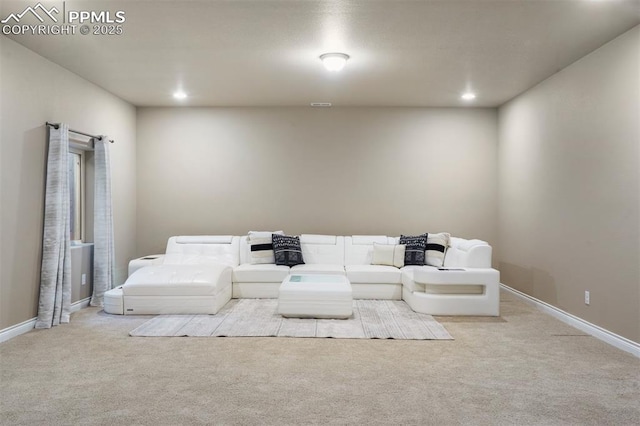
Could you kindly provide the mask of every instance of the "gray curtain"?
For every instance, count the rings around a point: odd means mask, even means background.
[[[113,225],[111,198],[111,182],[108,138],[104,135],[101,140],[95,139],[94,146],[95,180],[94,207],[94,260],[93,293],[90,304],[92,306],[103,306],[104,293],[113,287],[114,250]]]
[[[46,180],[44,222],[42,250],[41,277],[38,316],[35,328],[50,328],[61,323],[68,323],[70,315],[71,295],[70,223],[69,162],[69,148],[68,125],[61,123],[57,129],[49,127],[49,141]]]

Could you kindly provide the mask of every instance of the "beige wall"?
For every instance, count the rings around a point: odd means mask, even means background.
[[[106,133],[117,142],[111,146],[112,187],[114,203],[114,214],[116,265],[116,284],[126,279],[127,260],[135,255],[135,209],[136,204],[135,181],[135,162],[136,116],[134,107],[70,72],[54,64],[5,37],[0,35],[0,178],[0,236],[1,244],[0,275],[0,330],[36,317],[39,292],[39,267],[41,252],[44,188],[46,161],[47,133],[44,121],[67,122],[72,128],[92,133]]]
[[[125,279],[127,260],[138,255],[162,252],[169,236],[179,234],[243,234],[252,229],[284,229],[287,233],[390,234],[447,231],[459,236],[489,240],[505,283],[635,341],[640,341],[640,130],[637,119],[640,114],[640,29],[634,29],[496,110],[489,109],[385,108],[138,108],[132,106],[0,35],[0,175],[2,179],[0,190],[0,330],[36,316],[39,279],[46,141],[45,121],[65,121],[75,128],[96,133],[106,132],[118,142],[111,146],[118,284]],[[591,291],[591,306],[584,305],[584,290]]]
[[[250,230],[283,230],[287,233],[372,234],[391,234],[449,231],[458,236],[481,238],[497,244],[497,110],[491,109],[335,108],[320,109],[304,108],[138,108],[138,174],[138,255],[163,252],[168,236],[182,234],[245,234]]]
[[[93,244],[72,245],[70,252],[71,256],[71,302],[74,303],[92,296],[93,280]],[[85,284],[82,284],[82,276],[85,275]]]
[[[500,252],[499,265],[504,283],[632,340],[640,342],[640,182],[640,27],[636,27],[501,107],[499,113],[500,136],[499,177]],[[588,307],[584,302],[584,290],[590,291],[591,301]]]

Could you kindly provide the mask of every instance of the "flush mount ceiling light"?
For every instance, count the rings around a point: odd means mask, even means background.
[[[342,53],[326,53],[319,56],[322,61],[326,69],[331,72],[337,72],[343,69],[346,63],[349,58],[349,55]]]
[[[474,100],[476,98],[476,94],[472,92],[466,92],[461,95],[461,99],[468,101]]]
[[[181,90],[179,90],[175,92],[174,91],[173,96],[174,98],[180,100],[186,99],[187,98],[187,94],[183,91]]]

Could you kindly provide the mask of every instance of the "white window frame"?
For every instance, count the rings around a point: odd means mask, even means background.
[[[69,148],[69,153],[79,155],[80,159],[79,185],[80,187],[79,191],[80,215],[79,221],[80,233],[80,239],[75,239],[71,240],[72,244],[77,244],[84,243],[86,238],[86,231],[85,227],[86,223],[85,219],[86,201],[86,159],[85,150],[72,147]]]

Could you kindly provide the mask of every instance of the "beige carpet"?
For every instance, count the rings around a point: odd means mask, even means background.
[[[402,340],[241,338],[130,338],[129,331],[149,320],[149,316],[112,316],[90,307],[74,314],[71,323],[48,330],[36,330],[0,344],[0,424],[5,425],[318,425],[637,425],[640,414],[640,360],[564,324],[503,293],[500,318],[437,318],[457,340],[438,341]]]
[[[353,315],[347,319],[314,319],[284,318],[277,313],[278,301],[274,299],[234,299],[229,302],[215,315],[160,315],[146,322],[130,332],[130,336],[157,337],[271,337],[385,339],[442,340],[452,340],[451,335],[432,316],[413,312],[404,301],[382,300],[353,300]]]

